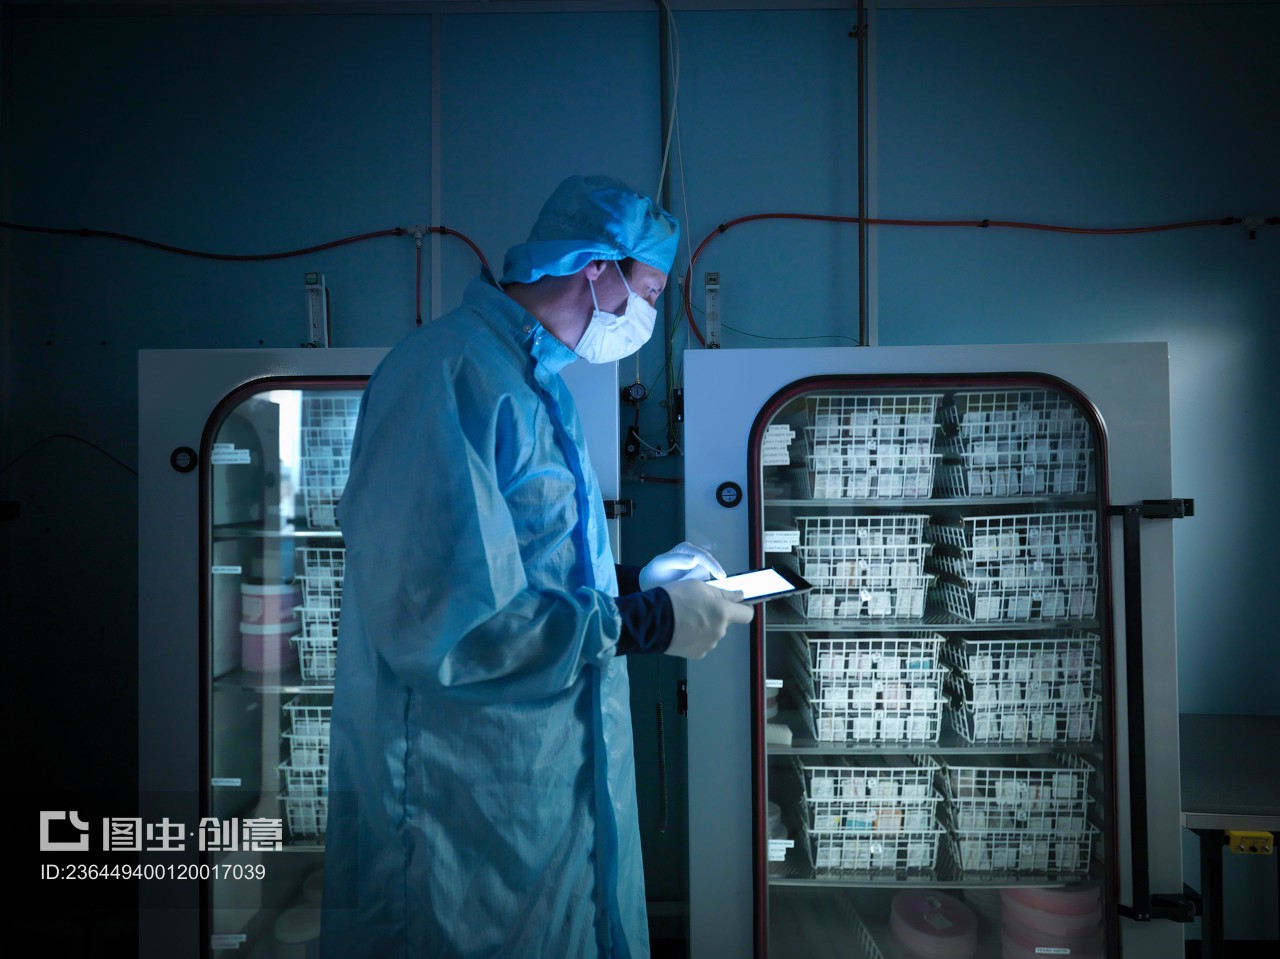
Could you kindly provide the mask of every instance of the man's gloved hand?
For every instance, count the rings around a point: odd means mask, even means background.
[[[670,598],[674,621],[673,637],[665,654],[691,659],[702,659],[721,639],[730,625],[750,623],[755,612],[751,606],[740,602],[743,595],[740,591],[723,590],[696,579],[684,579],[662,585]]]
[[[641,591],[650,589],[683,579],[696,579],[723,578],[726,572],[710,552],[687,542],[682,542],[668,551],[652,559],[639,573],[639,583]]]

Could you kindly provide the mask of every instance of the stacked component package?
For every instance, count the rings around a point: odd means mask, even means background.
[[[936,546],[930,555],[931,568],[942,575],[938,589],[949,613],[967,621],[1044,621],[1092,619],[1096,613],[1097,581],[1096,517],[1093,511],[1078,510],[1032,514],[935,517],[929,525],[926,536]]]
[[[325,835],[328,803],[328,763],[331,705],[331,697],[318,694],[301,694],[288,702],[282,707],[288,720],[288,728],[283,735],[288,745],[290,756],[279,768],[282,791],[279,798],[283,806],[291,840],[295,842],[314,842]]]
[[[964,878],[1007,878],[1059,880],[1086,877],[1095,829],[1088,820],[1089,785],[1094,767],[1076,755],[976,755],[944,759],[938,774],[939,790],[944,798],[942,814],[953,861]]]
[[[340,546],[302,548],[298,550],[303,572],[301,576],[303,604],[297,611],[302,625],[302,634],[292,639],[298,650],[303,682],[333,684],[336,674],[336,646],[345,564],[345,548]]]
[[[801,573],[814,587],[805,594],[805,614],[808,619],[893,618],[922,618],[930,575],[925,571],[925,560],[932,547],[922,541],[927,515],[890,514],[863,516],[812,516],[796,518],[801,544],[796,547]]]
[[[941,800],[934,790],[935,761],[921,757],[886,756],[859,758],[840,765],[807,765],[804,770],[816,875],[880,874],[907,875],[931,872],[935,868],[939,841],[943,831],[939,826],[937,812]]]
[[[1061,635],[1028,637],[1008,635],[955,637],[942,648],[942,658],[953,670],[946,682],[953,701],[946,709],[953,727],[969,743],[1089,742],[1093,740],[1101,697],[1095,695],[1099,642],[1097,634],[1071,630]]]
[[[941,443],[943,462],[938,474],[943,491],[954,497],[993,497],[1085,494],[1093,490],[1092,452],[1089,426],[1075,406],[1062,394],[1041,390],[958,393],[942,410],[944,437]]]
[[[361,397],[344,393],[309,393],[303,395],[301,411],[300,490],[303,496],[307,521],[312,528],[333,530],[338,525],[336,508],[349,476],[350,455]]]
[[[942,678],[947,672],[938,659],[942,636],[925,632],[912,632],[900,636],[876,637],[808,638],[812,669],[814,727],[818,741],[878,743],[916,742],[931,743],[938,740],[942,702]]]
[[[841,499],[925,498],[931,495],[936,464],[941,455],[934,452],[937,405],[941,395],[833,395],[811,397],[808,406],[810,426],[806,428],[806,445],[812,497],[816,500]]]

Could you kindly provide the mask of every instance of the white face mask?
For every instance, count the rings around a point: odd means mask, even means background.
[[[656,317],[656,308],[631,289],[618,263],[614,261],[629,293],[624,313],[620,315],[602,312],[595,297],[594,285],[589,282],[595,308],[587,327],[574,349],[575,353],[590,363],[597,364],[617,361],[637,351],[652,335]]]

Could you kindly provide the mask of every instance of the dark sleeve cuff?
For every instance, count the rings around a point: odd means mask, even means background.
[[[666,591],[660,588],[645,591],[636,591],[619,597],[615,600],[621,617],[622,627],[616,650],[616,655],[649,654],[662,654],[668,649],[673,636],[674,620],[670,599]]]
[[[626,565],[615,564],[619,596],[625,596],[640,592],[639,578],[642,567]]]

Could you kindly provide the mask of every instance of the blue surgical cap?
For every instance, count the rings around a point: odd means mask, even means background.
[[[629,257],[667,274],[677,253],[679,226],[674,217],[620,181],[606,176],[572,176],[562,182],[547,201],[525,242],[507,250],[502,283],[531,283],[543,276],[564,276],[578,272],[593,260],[620,260]]]

